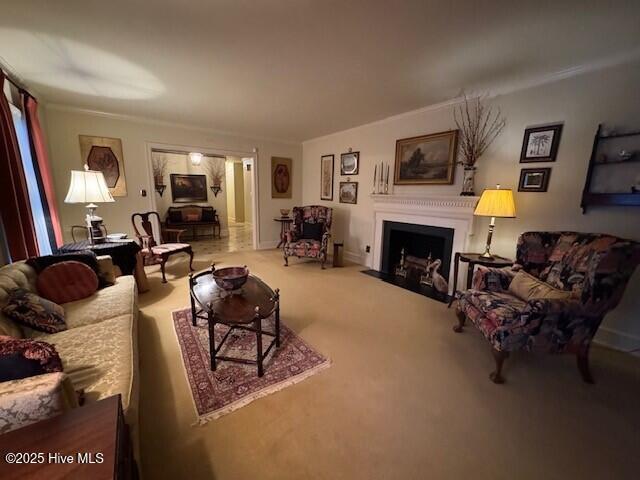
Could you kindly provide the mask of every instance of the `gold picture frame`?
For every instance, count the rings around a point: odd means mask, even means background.
[[[394,175],[394,185],[453,184],[456,161],[458,137],[458,129],[442,132],[397,140]]]
[[[111,194],[115,197],[122,197],[127,196],[126,178],[125,173],[122,145],[121,139],[117,138],[90,136],[86,135],[79,135],[79,142],[82,161],[82,165],[88,165],[90,170],[101,171],[104,175]]]

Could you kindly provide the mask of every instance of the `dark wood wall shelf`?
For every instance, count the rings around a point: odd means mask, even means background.
[[[595,171],[602,167],[607,166],[607,172],[614,172],[613,174],[607,173],[605,178],[616,175],[614,167],[626,166],[621,174],[619,170],[616,176],[627,175],[630,164],[640,164],[640,131],[612,134],[603,134],[603,126],[599,125],[595,136],[581,203],[581,207],[584,215],[588,206],[640,206],[640,191],[634,191],[635,187],[629,184],[627,191],[603,191],[602,182],[599,188],[594,186],[594,177],[603,178],[604,174],[597,175]],[[602,158],[611,158],[611,151],[614,147],[608,142],[622,140],[624,146],[631,139],[633,143],[633,150],[627,150],[631,158],[607,161],[603,161]],[[640,165],[635,178],[628,179],[632,182],[640,176]],[[606,181],[605,186],[610,188],[611,182],[608,186]],[[622,158],[622,148],[619,154]],[[619,189],[624,190],[626,185]]]

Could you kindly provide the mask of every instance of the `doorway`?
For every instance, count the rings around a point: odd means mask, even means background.
[[[249,157],[243,158],[231,155],[226,157],[225,166],[225,175],[227,206],[227,220],[229,233],[228,246],[229,251],[253,249],[253,208],[253,159]]]
[[[257,153],[235,152],[198,147],[172,146],[161,144],[148,144],[149,174],[153,188],[151,204],[164,223],[170,222],[169,213],[175,216],[177,210],[187,210],[192,216],[191,205],[215,211],[216,220],[219,224],[219,230],[208,222],[180,227],[185,230],[181,235],[181,241],[191,244],[196,254],[209,254],[257,249],[258,235],[258,206],[256,201],[257,183]],[[181,196],[176,181],[186,176],[206,186],[205,191],[193,196],[185,195]],[[195,219],[183,219],[188,222]]]

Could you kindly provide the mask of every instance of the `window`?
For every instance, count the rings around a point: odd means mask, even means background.
[[[22,111],[16,107],[13,103],[10,103],[11,110],[26,180],[33,221],[35,228],[38,245],[41,255],[52,254],[51,241],[49,234],[47,222],[43,207],[43,203],[38,182],[38,178],[31,153],[28,130],[25,117]]]

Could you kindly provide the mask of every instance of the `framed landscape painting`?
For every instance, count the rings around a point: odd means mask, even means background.
[[[292,198],[292,158],[276,157],[271,157],[271,168],[272,198]]]
[[[325,155],[321,157],[321,189],[320,196],[321,200],[333,200],[333,188],[334,166],[334,155]]]
[[[458,130],[444,132],[396,140],[396,153],[394,175],[394,184],[399,185],[444,184],[453,184],[457,147]]]
[[[206,175],[180,174],[171,174],[170,179],[172,195],[172,202],[177,203],[202,202],[206,202],[207,200]]]
[[[348,181],[346,182],[340,182],[339,189],[339,199],[340,203],[357,204],[358,186],[358,182],[352,182]]]
[[[84,135],[79,135],[79,140],[82,162],[87,165],[89,169],[102,172],[110,192],[115,197],[122,197],[127,195],[125,172],[121,138],[100,137]]]
[[[521,154],[520,163],[545,162],[555,161],[556,158],[563,126],[562,124],[531,128],[527,128],[525,132]]]

